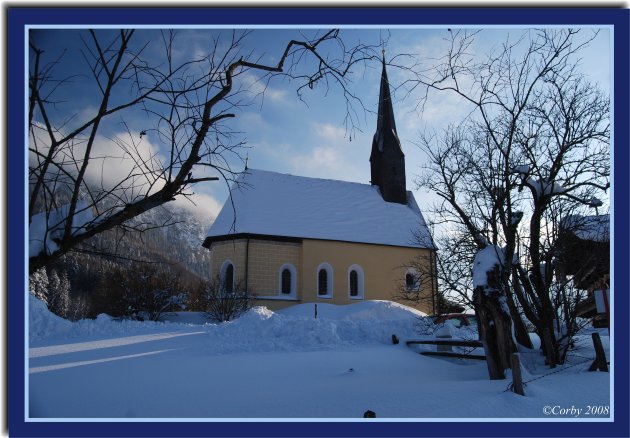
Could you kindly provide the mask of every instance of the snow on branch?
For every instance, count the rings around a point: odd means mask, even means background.
[[[557,194],[561,194],[566,192],[566,188],[559,184],[552,181],[550,181],[545,178],[538,180],[529,177],[526,181],[527,185],[535,192],[537,200],[545,196],[549,196]]]
[[[486,287],[488,284],[488,278],[487,273],[493,270],[497,266],[504,266],[505,256],[504,250],[500,247],[495,245],[489,245],[477,252],[474,258],[472,275],[473,279],[473,288],[482,287]]]

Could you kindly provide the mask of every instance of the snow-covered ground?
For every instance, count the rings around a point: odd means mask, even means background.
[[[584,419],[610,416],[587,414],[588,406],[600,406],[603,413],[609,405],[609,373],[587,371],[593,357],[590,333],[581,337],[568,365],[552,370],[545,368],[537,351],[522,352],[526,397],[505,390],[511,380],[489,381],[485,362],[423,356],[405,345],[404,340],[421,337],[417,332],[418,312],[391,302],[364,302],[346,306],[318,305],[318,319],[314,319],[313,305],[303,304],[277,313],[258,307],[233,322],[218,325],[207,323],[201,314],[177,314],[160,323],[116,321],[106,316],[72,323],[53,316],[42,302],[30,296],[28,380],[29,418],[52,418],[339,418],[358,419],[368,409],[374,411],[378,418],[567,418],[577,416]],[[607,354],[608,338],[606,330],[600,332]],[[392,333],[402,340],[397,346],[391,343]]]

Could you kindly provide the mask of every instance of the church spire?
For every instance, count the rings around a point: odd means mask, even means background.
[[[383,50],[382,69],[376,131],[373,138],[372,150],[370,156],[372,184],[379,186],[381,194],[385,201],[406,204],[407,200],[404,154],[402,151],[396,128],[392,102],[386,68],[385,55]]]

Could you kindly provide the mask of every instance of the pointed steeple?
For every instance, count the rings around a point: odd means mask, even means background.
[[[406,204],[407,200],[404,156],[397,133],[389,84],[387,76],[385,58],[383,50],[382,69],[376,131],[373,138],[372,149],[370,157],[371,169],[371,184],[379,186],[384,201]]]

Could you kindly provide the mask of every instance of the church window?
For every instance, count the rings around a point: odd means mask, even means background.
[[[284,263],[280,268],[278,272],[278,294],[286,298],[296,298],[297,284],[297,271],[294,265],[288,263]]]
[[[291,292],[291,272],[286,268],[282,271],[281,278],[281,292],[284,294],[290,294]]]
[[[332,298],[333,294],[333,270],[331,265],[327,263],[323,263],[318,266],[316,273],[317,273],[317,293],[318,297],[323,298]]]
[[[414,274],[408,273],[406,275],[406,287],[408,290],[412,289],[415,282],[415,279],[413,275]]]
[[[362,299],[364,298],[364,275],[363,270],[360,265],[355,264],[349,267],[348,274],[348,290],[349,298],[353,300]]]
[[[407,291],[419,291],[420,287],[420,279],[418,274],[415,269],[408,269],[405,275],[405,287]]]
[[[324,269],[320,269],[318,277],[318,291],[319,295],[327,295],[328,293],[328,278],[327,271]]]
[[[232,293],[234,289],[233,269],[233,265],[229,264],[226,269],[225,280],[225,291],[229,293]]]
[[[226,260],[223,264],[220,271],[220,278],[221,286],[225,292],[230,293],[234,292],[234,265],[230,260]]]
[[[350,295],[355,298],[358,294],[358,276],[357,272],[354,270],[350,272]]]

